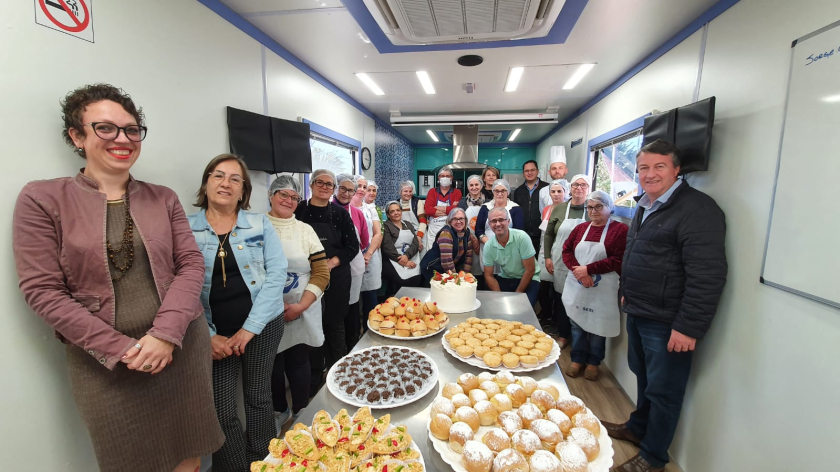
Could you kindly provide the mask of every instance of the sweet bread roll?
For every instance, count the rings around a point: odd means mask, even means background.
[[[516,335],[511,334],[506,337],[506,340],[513,342],[515,344],[520,341],[521,341],[521,337]]]
[[[463,394],[464,392],[461,386],[456,383],[446,383],[442,390],[442,396],[446,398],[451,400],[454,395],[459,393]]]
[[[457,350],[458,347],[466,345],[466,341],[464,339],[458,338],[452,338],[454,339],[449,339],[448,341],[450,345],[453,349]]]
[[[442,328],[444,326],[449,322],[449,318],[447,314],[442,312],[439,312],[434,315],[436,320]]]
[[[465,406],[470,407],[472,404],[470,400],[467,396],[462,393],[457,393],[452,396],[451,400],[456,410],[460,407]]]
[[[540,361],[538,357],[529,355],[525,355],[527,356],[520,356],[520,361],[524,367],[531,368],[529,367],[534,367],[538,365]]]
[[[393,335],[395,332],[395,323],[390,320],[385,320],[380,323],[379,332],[383,334],[389,335]]]
[[[538,389],[533,392],[530,398],[531,403],[538,407],[540,411],[544,414],[548,411],[555,408],[555,399],[551,395],[551,394],[543,390]]]
[[[464,444],[462,455],[462,461],[467,472],[490,472],[493,465],[494,454],[487,446],[480,442],[472,440]]]
[[[407,296],[404,296],[398,299],[401,304],[406,304],[412,300],[412,298]]]
[[[475,348],[481,346],[481,342],[479,339],[475,338],[469,338],[471,339],[466,339],[466,345]]]
[[[554,423],[558,426],[562,433],[564,437],[568,434],[573,425],[571,421],[565,413],[557,409],[553,409],[546,412],[545,418]]]
[[[519,356],[525,355],[529,355],[529,350],[519,346],[516,346],[512,348],[511,347],[510,352]]]
[[[483,400],[476,403],[473,407],[475,411],[479,414],[480,425],[485,426],[494,425],[498,416],[498,412],[491,402]]]
[[[502,356],[502,361],[504,365],[508,368],[515,368],[519,366],[520,358],[517,354],[509,353]]]
[[[403,316],[399,316],[397,320],[396,327],[398,329],[403,329],[410,330],[411,328],[410,321],[407,317]]]
[[[560,461],[564,472],[588,472],[588,460],[586,455],[580,447],[573,443],[562,442],[557,445],[555,450],[555,454]]]
[[[539,437],[533,432],[525,428],[514,433],[511,438],[512,447],[522,454],[527,457],[531,455],[542,448],[542,445]]]
[[[506,411],[500,413],[497,419],[497,423],[506,434],[513,435],[517,431],[523,428],[523,423],[521,417],[519,417],[517,413],[510,411]]]
[[[595,436],[588,430],[583,428],[573,427],[566,438],[566,442],[577,444],[583,451],[590,462],[597,458],[600,451],[600,446]]]
[[[509,350],[516,346],[516,345],[513,341],[505,340],[507,339],[500,341],[499,340],[498,346],[502,347]]]
[[[474,374],[470,373],[462,373],[458,378],[457,382],[462,388],[464,393],[468,393],[472,390],[478,388],[479,382],[478,378]]]
[[[473,429],[468,424],[461,422],[454,422],[449,430],[449,446],[454,452],[461,453],[466,442],[472,440],[474,437]]]
[[[530,341],[526,341],[522,340],[517,343],[517,346],[525,349],[530,351],[530,350],[534,349],[534,343]]]
[[[500,346],[495,346],[497,347],[490,348],[491,352],[495,352],[502,356],[508,353],[510,351],[509,350],[505,348]]]
[[[472,346],[467,345],[463,345],[456,348],[456,352],[460,357],[467,358],[472,356],[474,350]]]
[[[424,320],[425,325],[426,323],[427,329],[431,332],[435,332],[440,331],[441,327],[438,321],[433,318],[430,317]]]
[[[475,357],[482,358],[483,360],[483,356],[490,352],[491,348],[481,345],[483,346],[474,347],[473,353]]]
[[[541,450],[534,453],[529,460],[530,472],[564,472],[564,470],[559,459],[552,453],[544,450]]]
[[[433,402],[431,408],[431,416],[433,417],[437,414],[442,414],[450,418],[454,413],[456,408],[455,407],[451,400],[443,397],[437,397]]]
[[[540,342],[536,342],[538,343],[535,343],[534,349],[538,349],[544,351],[548,354],[552,349],[552,345],[546,343]]]
[[[489,339],[490,337],[488,334],[479,332],[479,333],[474,335],[475,338],[478,339],[483,342],[484,341]],[[493,346],[488,346],[491,347]]]
[[[379,309],[379,311],[383,316],[392,315],[394,314],[394,308],[389,304],[383,304]]]
[[[482,341],[482,345],[487,347],[490,348],[495,347],[498,345],[498,341],[497,341],[493,339],[489,339],[489,336],[488,337],[488,339],[486,339]],[[487,335],[483,335],[486,336],[488,336]]]
[[[486,381],[494,381],[495,377],[495,375],[490,372],[486,371],[482,372],[477,376],[479,380],[479,383]]]
[[[527,396],[524,389],[520,385],[516,384],[510,384],[505,387],[505,394],[511,399],[512,407],[517,408],[527,402]]]
[[[529,427],[529,430],[535,433],[540,439],[543,448],[553,450],[559,442],[563,441],[563,436],[558,426],[549,420],[543,419],[537,419],[532,421]]]
[[[419,337],[424,336],[428,334],[428,330],[427,325],[423,321],[419,319],[415,319],[410,323],[411,327],[411,333],[413,337]]]
[[[560,395],[558,390],[555,386],[550,383],[546,381],[541,381],[537,383],[538,388],[547,392],[552,395],[555,400],[559,399]]]
[[[394,334],[399,337],[411,337],[411,333],[410,329],[396,329]]]
[[[510,437],[501,428],[493,428],[485,433],[481,441],[492,450],[497,453],[502,451],[502,450],[510,448],[511,444]]]
[[[537,419],[543,418],[542,414],[538,408],[534,405],[530,403],[526,403],[517,408],[517,413],[522,419],[524,427],[529,427],[531,422]]]
[[[501,392],[500,388],[495,382],[491,381],[484,381],[480,383],[479,388],[487,394],[488,398],[493,396]],[[492,353],[488,353],[489,356]]]
[[[430,431],[437,439],[444,440],[449,440],[450,429],[453,424],[451,419],[446,415],[438,413],[432,417],[430,424]]]
[[[530,349],[528,355],[536,357],[540,362],[544,361],[546,359],[548,352],[543,350],[534,348],[536,349]]]
[[[498,412],[511,411],[513,407],[511,399],[506,395],[501,393],[495,395],[488,400],[495,406]]]
[[[506,339],[507,334],[496,331],[495,333],[490,336],[490,338],[495,340],[500,343]]]
[[[490,400],[488,396],[483,390],[479,389],[474,389],[469,392],[468,398],[469,397],[473,406],[477,403],[481,401],[485,401]]]
[[[572,426],[586,429],[592,433],[596,438],[600,435],[600,424],[598,420],[594,415],[585,412],[581,412],[571,417],[571,423],[574,425]]]
[[[575,396],[571,395],[565,395],[565,396],[558,398],[556,402],[556,408],[562,411],[570,418],[580,412],[585,412],[586,408],[582,400]]]
[[[375,330],[378,330],[380,326],[382,321],[384,321],[384,316],[375,310],[370,313],[368,320],[370,327]]]
[[[515,383],[516,378],[511,372],[507,371],[501,371],[494,375],[494,381],[498,384],[500,388],[504,389],[509,384]]]
[[[436,304],[430,301],[428,301],[423,304],[422,308],[424,313],[433,314],[437,313],[438,311]]]
[[[395,315],[400,316],[405,316],[406,314],[406,309],[405,304],[400,304],[400,305],[394,308],[394,311]]]
[[[537,389],[537,382],[533,378],[526,376],[517,377],[516,383],[522,387],[525,391],[526,395],[529,396]]]
[[[453,420],[459,422],[463,422],[469,425],[472,429],[474,433],[477,432],[481,424],[479,415],[476,410],[468,406],[462,406],[457,408],[455,413],[453,416]]]
[[[493,468],[493,472],[529,472],[529,467],[528,462],[524,456],[513,448],[500,451],[494,460]]]

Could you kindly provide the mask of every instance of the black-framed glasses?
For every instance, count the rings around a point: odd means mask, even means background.
[[[314,180],[313,183],[316,187],[321,188],[327,189],[328,190],[332,190],[335,188],[335,184],[331,182],[327,182],[320,180]]]
[[[588,188],[589,186],[588,184],[584,183],[574,183],[569,186],[572,188],[576,188],[574,189],[581,188]]]
[[[501,224],[508,221],[506,218],[500,218],[498,219],[494,219],[489,221],[490,224],[492,225],[497,224]]]
[[[604,209],[604,205],[600,204],[593,206],[587,206],[585,207],[588,212],[600,212]]]
[[[104,122],[93,122],[85,124],[91,126],[94,132],[100,139],[107,140],[114,140],[118,138],[120,130],[123,132],[127,139],[134,142],[139,142],[145,139],[148,130],[147,126],[131,125],[123,127],[116,126],[115,124]]]
[[[456,217],[451,219],[452,222],[466,222],[466,218],[464,217]]]
[[[498,195],[506,194],[509,192],[505,189],[496,189],[498,190],[493,190],[492,193]]]
[[[211,181],[217,184],[221,184],[225,179],[228,176],[222,171],[217,170],[208,174]],[[229,178],[230,185],[237,188],[241,187],[244,183],[243,177],[238,174],[232,174]]]
[[[295,203],[299,203],[303,200],[297,195],[293,195],[287,192],[281,190],[274,193],[281,200],[290,200]]]
[[[352,188],[342,187],[344,186],[339,186],[338,189],[339,193],[343,193],[350,194],[355,193],[356,190]]]

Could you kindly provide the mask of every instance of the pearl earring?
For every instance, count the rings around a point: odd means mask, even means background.
[[[78,152],[82,152],[85,150],[81,147],[77,148]]]

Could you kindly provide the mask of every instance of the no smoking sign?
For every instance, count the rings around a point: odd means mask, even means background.
[[[94,42],[94,35],[92,15],[92,0],[34,0],[35,8],[35,19],[37,24],[53,29],[90,42]]]

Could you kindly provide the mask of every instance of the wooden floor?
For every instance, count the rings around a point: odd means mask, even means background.
[[[572,349],[568,346],[561,350],[561,356],[558,363],[564,373],[564,377],[572,394],[581,398],[598,418],[606,421],[618,423],[626,420],[635,408],[633,403],[627,396],[607,367],[603,363],[600,367],[600,375],[597,381],[585,380],[581,374],[578,378],[569,378],[564,372],[571,362],[570,355]],[[614,456],[614,465],[618,466],[638,453],[638,448],[627,441],[613,440]],[[665,472],[682,472],[681,468],[672,460],[665,468]]]

